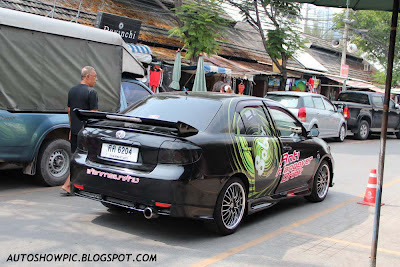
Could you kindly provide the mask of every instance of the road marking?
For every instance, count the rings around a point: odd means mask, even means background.
[[[293,223],[287,226],[278,229],[272,232],[255,239],[243,244],[221,253],[190,266],[195,267],[200,267],[207,266],[222,260],[228,257],[250,248],[260,244],[272,238],[285,232],[288,232],[297,227],[312,221],[316,219],[334,211],[342,207],[359,200],[359,198],[364,196],[364,193],[340,203],[328,209],[315,214],[306,218]],[[385,188],[390,186],[396,183],[400,182],[400,178],[382,186]]]
[[[299,232],[294,230],[288,230],[287,232],[299,235],[310,237],[317,239],[320,239],[337,243],[345,244],[353,246],[362,248],[371,249],[371,246],[358,243],[337,239],[321,236],[307,233],[303,232]],[[400,251],[388,250],[389,249],[378,248],[378,251],[394,255],[396,255],[400,256]]]
[[[5,197],[21,195],[26,194],[37,192],[46,191],[50,191],[61,187],[59,186],[57,187],[50,187],[35,189],[20,191],[21,192],[8,193],[0,194],[0,197]]]

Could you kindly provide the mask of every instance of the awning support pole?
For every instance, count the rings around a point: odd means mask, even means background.
[[[391,27],[389,49],[388,58],[387,73],[385,87],[384,109],[383,114],[381,130],[380,145],[380,150],[378,170],[378,175],[377,180],[378,184],[375,207],[375,212],[373,234],[371,253],[370,261],[370,265],[374,267],[376,266],[376,260],[378,240],[379,229],[380,215],[381,205],[382,189],[384,168],[387,133],[388,115],[391,85],[392,81],[393,65],[395,46],[396,35],[398,19],[399,7],[399,0],[393,0],[393,5]]]

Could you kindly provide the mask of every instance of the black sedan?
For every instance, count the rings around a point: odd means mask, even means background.
[[[111,209],[127,209],[143,212],[148,219],[163,215],[210,220],[221,234],[230,234],[236,230],[245,215],[268,208],[282,199],[303,196],[312,202],[322,201],[326,197],[333,178],[333,162],[329,146],[317,136],[319,131],[307,132],[300,122],[290,112],[277,102],[267,99],[215,93],[178,92],[153,95],[118,114],[75,110],[80,118],[85,121],[85,127],[78,136],[78,147],[71,164],[72,191],[77,195],[99,201]]]

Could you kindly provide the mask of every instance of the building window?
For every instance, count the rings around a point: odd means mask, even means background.
[[[371,65],[369,64],[364,64],[364,71],[371,71]]]

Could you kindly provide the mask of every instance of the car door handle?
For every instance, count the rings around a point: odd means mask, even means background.
[[[293,147],[289,146],[285,145],[287,146],[283,146],[283,150],[288,151],[292,150],[292,148]]]

